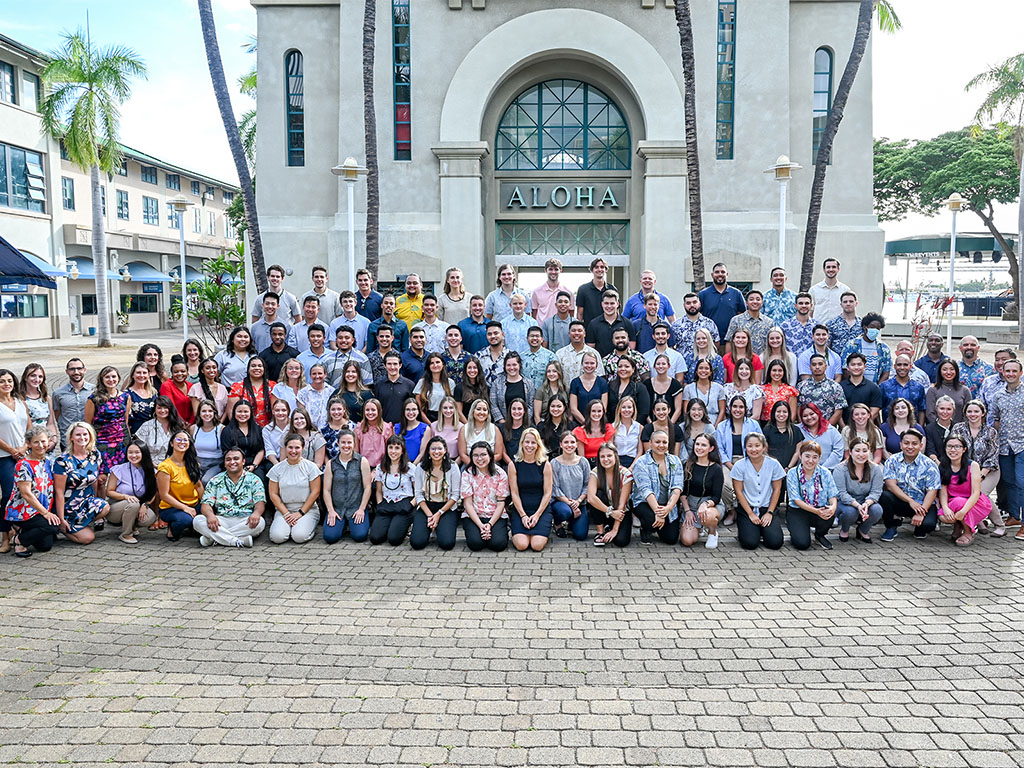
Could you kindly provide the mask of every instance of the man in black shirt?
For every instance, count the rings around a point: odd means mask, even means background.
[[[877,420],[879,412],[885,404],[885,398],[877,384],[864,378],[867,360],[864,355],[855,351],[848,356],[846,366],[849,376],[840,383],[848,404],[843,413],[843,422],[846,426],[851,424],[850,414],[852,406],[859,403],[868,406],[871,411],[872,418]]]
[[[408,379],[401,376],[402,361],[400,356],[397,352],[391,351],[385,357],[386,378],[374,383],[374,391],[377,398],[381,403],[383,420],[392,424],[399,423],[403,418],[405,400],[413,396],[413,383]]]
[[[290,359],[299,357],[299,349],[287,344],[288,329],[283,322],[277,321],[272,324],[269,329],[271,345],[263,350],[260,355],[265,364],[265,375],[270,381],[279,381],[282,366]]]
[[[619,311],[619,297],[616,291],[609,289],[604,294],[601,301],[602,313],[587,325],[586,341],[593,346],[603,357],[609,355],[614,348],[613,338],[613,332],[618,329],[626,330],[629,340],[629,348],[635,348],[636,331],[632,323],[621,315]]]
[[[602,314],[602,300],[604,292],[608,290],[617,291],[614,285],[607,282],[605,278],[608,270],[607,264],[603,258],[597,257],[590,263],[590,270],[593,275],[592,281],[584,284],[576,292],[577,318],[582,320],[585,326],[589,327],[590,322]]]

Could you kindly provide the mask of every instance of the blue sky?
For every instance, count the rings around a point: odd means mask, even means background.
[[[145,60],[149,71],[148,81],[137,82],[131,98],[123,107],[121,136],[123,143],[166,160],[233,183],[237,181],[210,81],[195,0],[33,0],[18,3],[0,1],[0,31],[29,46],[48,53],[60,45],[62,32],[85,26],[88,9],[91,37],[99,45],[124,44],[133,48]],[[255,55],[244,53],[243,44],[256,30],[256,14],[247,0],[212,0],[222,57],[236,115],[253,106],[253,101],[239,94],[234,81],[255,63]]]

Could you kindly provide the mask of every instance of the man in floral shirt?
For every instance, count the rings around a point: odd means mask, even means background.
[[[543,385],[547,366],[551,362],[557,362],[556,353],[543,346],[543,334],[540,326],[534,325],[529,330],[527,334],[528,350],[520,355],[522,365],[521,372],[524,377],[532,380],[536,389]]]
[[[726,333],[726,340],[731,341],[737,330],[744,330],[748,332],[754,353],[761,355],[767,347],[767,336],[769,332],[775,325],[772,320],[762,314],[763,296],[760,290],[752,289],[746,294],[746,311],[733,317]]]
[[[200,545],[208,547],[215,543],[230,547],[252,547],[253,541],[265,528],[263,514],[265,506],[265,494],[262,482],[253,473],[244,471],[245,454],[235,445],[225,451],[224,460],[225,471],[215,476],[206,487],[201,503],[200,512],[193,520],[193,528],[200,536]]]
[[[959,346],[962,357],[959,366],[961,383],[969,388],[973,399],[980,396],[982,384],[985,378],[995,373],[994,367],[978,357],[980,346],[977,338],[973,336],[964,336]]]
[[[898,535],[898,528],[908,516],[915,528],[913,537],[923,539],[938,526],[937,509],[934,502],[941,485],[938,465],[922,453],[922,435],[911,428],[902,434],[901,441],[901,452],[891,455],[883,465],[884,490],[880,498],[886,530],[881,537],[882,542],[891,542]]]
[[[629,347],[629,338],[625,329],[615,329],[612,335],[613,350],[609,355],[603,358],[605,375],[610,378],[617,376],[618,370],[618,363],[621,358],[628,358],[632,360],[636,368],[637,375],[641,380],[649,377],[650,373],[649,363],[642,354]]]
[[[684,356],[688,364],[693,355],[694,336],[697,330],[703,328],[710,333],[715,343],[721,341],[717,325],[709,318],[701,314],[701,303],[699,297],[693,293],[689,293],[684,296],[684,316],[671,325],[671,332],[675,339],[675,348]]]
[[[815,324],[812,319],[811,314],[813,306],[813,300],[809,293],[799,293],[796,299],[796,315],[782,324],[781,329],[785,337],[787,349],[797,356],[813,345],[813,329]]]
[[[826,377],[828,361],[823,355],[813,354],[810,359],[810,367],[811,377],[799,382],[797,386],[798,396],[798,407],[802,408],[806,404],[812,403],[818,406],[824,418],[834,425],[838,423],[844,409],[848,407],[848,402],[841,385],[834,380]]]
[[[770,279],[772,288],[764,295],[762,314],[770,318],[775,326],[780,326],[796,314],[795,302],[796,294],[785,287],[787,279],[785,270],[781,267],[775,267],[771,272]]]
[[[862,319],[857,313],[858,300],[856,294],[851,291],[847,291],[842,294],[840,301],[842,313],[831,319],[825,324],[830,334],[830,346],[835,353],[841,354],[848,343],[861,334],[862,330]]]

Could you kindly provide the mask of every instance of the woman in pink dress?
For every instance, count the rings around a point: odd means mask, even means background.
[[[991,511],[991,499],[981,492],[980,466],[977,462],[969,460],[967,443],[962,437],[951,435],[946,439],[940,469],[942,485],[939,492],[940,522],[953,525],[953,538],[957,546],[967,546],[972,542],[979,522],[987,518]]]

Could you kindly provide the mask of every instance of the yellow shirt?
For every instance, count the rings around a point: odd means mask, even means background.
[[[407,293],[397,297],[396,302],[395,316],[399,319],[405,322],[410,331],[413,325],[422,320],[422,314],[423,294],[419,293],[415,298],[410,298]]]
[[[171,458],[166,458],[157,466],[157,473],[164,472],[170,476],[170,495],[186,505],[194,508],[198,506],[200,500],[197,487],[190,479],[185,467],[177,465]],[[161,500],[160,505],[162,509],[171,508],[167,503]]]

